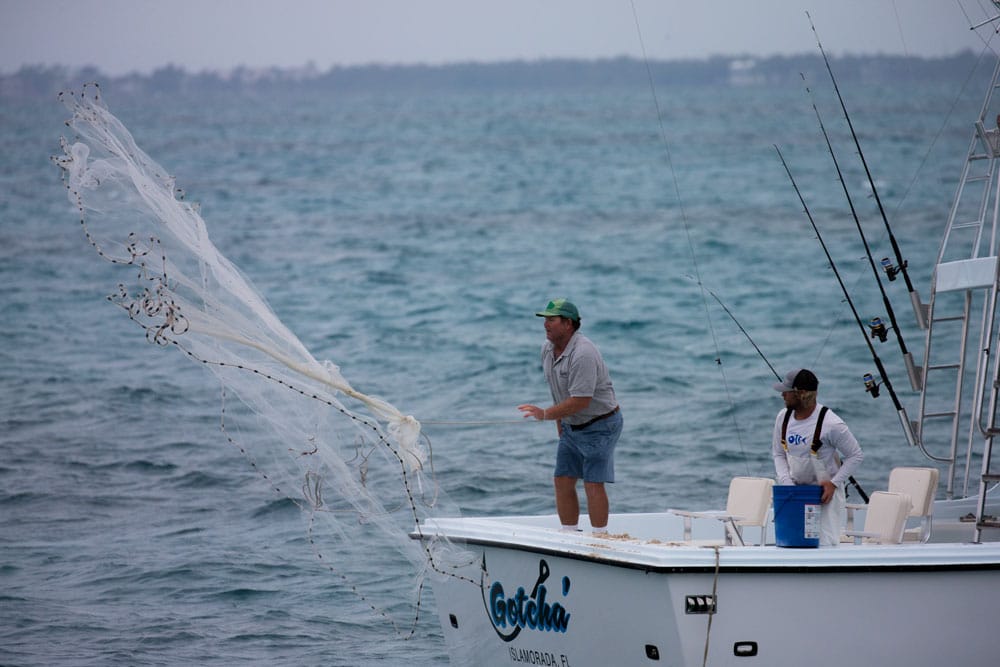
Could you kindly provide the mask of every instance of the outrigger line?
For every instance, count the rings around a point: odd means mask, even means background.
[[[831,268],[838,282],[871,354],[883,384],[887,390],[893,402],[902,426],[907,442],[912,446],[916,446],[916,440],[912,430],[912,426],[902,405],[893,387],[886,371],[868,335],[846,287],[798,186],[779,148],[775,145],[775,149],[797,195],[807,217],[819,240]],[[866,389],[876,396],[877,381],[868,373],[865,377]]]
[[[660,136],[678,205],[679,210],[687,241],[697,284],[702,291],[701,295],[707,324],[716,352],[716,362],[720,369],[725,392],[731,406],[734,405],[726,376],[725,369],[722,365],[718,339],[713,325],[708,302],[704,295],[704,287],[701,277],[701,272],[692,240],[690,227],[673,160],[656,89],[654,77],[650,65],[634,0],[630,2],[639,43],[656,113]],[[749,460],[746,455],[735,411],[733,411],[733,425],[749,471]]]
[[[919,391],[921,384],[920,375],[913,361],[912,354],[908,352],[892,306],[883,284],[868,242],[846,183],[838,160],[833,149],[830,139],[811,91],[806,85],[816,117],[834,166],[866,253],[867,258],[876,281],[890,322],[891,328],[895,333],[904,361],[912,387],[915,391]],[[885,342],[888,334],[885,325],[879,317],[873,317],[869,323],[870,334],[872,338],[878,337],[881,342]],[[806,77],[800,73],[804,83]]]
[[[806,15],[809,21],[841,107],[876,202],[895,256],[897,264],[893,266],[888,257],[882,259],[881,263],[890,281],[895,279],[897,273],[902,274],[912,303],[918,325],[921,329],[925,329],[927,325],[924,305],[920,303],[920,298],[913,286],[907,271],[907,261],[903,259],[902,254],[889,223],[874,180],[872,176],[834,75],[828,58],[822,45],[811,16],[807,10]],[[919,382],[911,358],[907,360],[907,367],[914,390],[920,390]]]

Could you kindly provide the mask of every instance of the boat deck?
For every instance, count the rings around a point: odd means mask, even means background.
[[[694,520],[692,527],[693,541],[683,542],[683,518],[668,512],[656,513],[613,515],[610,523],[614,531],[604,536],[596,536],[585,530],[574,533],[562,531],[556,516],[527,516],[446,518],[429,521],[411,534],[414,539],[428,539],[434,536],[442,536],[457,544],[518,550],[647,571],[751,570],[760,572],[804,568],[814,571],[818,568],[877,570],[884,569],[911,570],[1000,567],[1000,542],[975,543],[958,541],[889,545],[844,543],[836,547],[810,548],[786,548],[773,546],[773,532],[768,535],[764,545],[734,546],[724,545],[722,523],[712,520]],[[960,530],[971,537],[972,525],[956,523],[949,532],[944,524],[936,527],[950,533]]]

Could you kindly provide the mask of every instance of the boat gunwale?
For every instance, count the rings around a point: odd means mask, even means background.
[[[442,519],[429,522],[410,533],[411,539],[425,541],[442,538],[454,544],[525,552],[653,573],[774,573],[951,572],[1000,570],[1000,542],[913,543],[896,545],[860,544],[843,544],[835,548],[790,548],[771,545],[725,546],[718,547],[620,536],[601,537],[582,533],[566,534],[555,529],[515,522],[539,517],[478,517]]]

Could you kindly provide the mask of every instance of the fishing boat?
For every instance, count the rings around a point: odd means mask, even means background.
[[[555,665],[562,667],[621,665],[834,665],[995,665],[1000,658],[996,643],[1000,622],[992,592],[1000,589],[1000,469],[991,463],[993,439],[999,434],[1000,364],[996,358],[1000,239],[1000,100],[993,99],[1000,82],[999,61],[977,118],[939,250],[925,304],[905,273],[905,261],[881,261],[890,281],[902,273],[908,285],[916,323],[924,337],[923,361],[905,360],[918,403],[912,416],[896,405],[907,442],[927,456],[927,466],[893,469],[887,488],[872,493],[867,504],[852,509],[839,546],[816,548],[809,542],[811,502],[779,503],[777,490],[767,478],[733,478],[726,509],[611,515],[612,533],[564,532],[555,515],[430,519],[410,536],[425,542],[444,538],[472,554],[463,570],[431,577],[439,618],[453,665]],[[877,390],[880,378],[870,378],[870,390]]]

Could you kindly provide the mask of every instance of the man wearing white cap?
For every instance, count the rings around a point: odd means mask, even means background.
[[[844,488],[847,481],[857,470],[864,457],[859,444],[841,418],[828,408],[817,403],[818,378],[808,369],[795,369],[786,374],[784,381],[774,384],[774,390],[781,392],[786,407],[776,417],[772,441],[772,452],[778,485],[818,485],[822,487],[820,527],[820,546],[834,546],[839,544],[845,517],[846,496]]]
[[[576,487],[578,479],[583,478],[591,527],[595,534],[607,533],[609,505],[605,484],[614,482],[614,450],[622,429],[623,420],[607,368],[596,346],[579,332],[580,322],[579,310],[573,303],[561,298],[549,302],[546,309],[535,314],[545,318],[546,341],[542,350],[542,365],[553,399],[553,405],[544,409],[536,405],[524,404],[518,406],[526,418],[556,421],[559,436],[554,481],[557,512],[564,530],[576,531],[579,514],[579,501]]]

